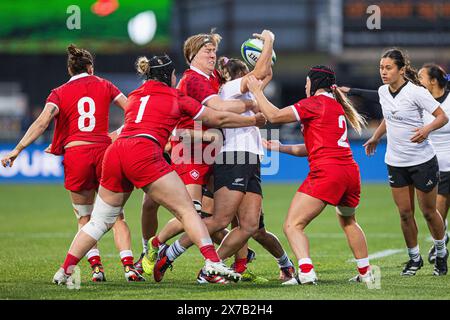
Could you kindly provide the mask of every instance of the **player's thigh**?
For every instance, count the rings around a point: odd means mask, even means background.
[[[95,199],[96,189],[92,189],[90,190],[70,191],[70,197],[73,204],[84,205],[91,205],[94,203]]]
[[[297,192],[294,197],[289,208],[285,223],[285,228],[293,226],[298,226],[305,227],[316,217],[320,214],[327,205],[324,201],[301,192]]]
[[[405,216],[408,215],[413,215],[415,206],[414,205],[414,186],[412,185],[401,187],[392,187],[391,190],[394,201],[401,215]]]
[[[437,191],[437,186],[428,192],[424,192],[420,190],[416,189],[416,192],[418,200],[419,206],[422,212],[426,214],[430,213],[434,213],[436,211]]]
[[[262,196],[259,194],[251,192],[247,192],[243,198],[240,204],[238,211],[238,217],[240,226],[246,228],[252,228],[256,232],[258,229],[260,216],[261,212],[262,202]]]
[[[185,186],[192,200],[197,200],[201,201],[202,197],[202,185],[200,184],[189,184]]]
[[[100,186],[98,192],[98,196],[106,203],[111,206],[116,207],[123,207],[129,198],[131,194],[131,192],[116,192],[109,190],[106,188],[102,186]]]
[[[213,216],[215,220],[220,220],[224,225],[228,225],[232,221],[234,217],[237,213],[240,205],[245,194],[243,192],[234,190],[229,190],[227,187],[223,187],[214,193],[214,211]]]
[[[190,196],[184,184],[176,172],[170,172],[148,185],[142,188],[150,197],[154,201],[162,205],[174,214],[178,215],[190,210],[190,209],[195,210]]]

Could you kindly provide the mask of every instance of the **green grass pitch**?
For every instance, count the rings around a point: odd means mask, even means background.
[[[238,283],[225,286],[212,285],[202,286],[195,283],[196,275],[202,264],[202,259],[197,249],[193,247],[174,264],[173,271],[168,271],[163,281],[157,285],[150,277],[144,283],[126,283],[118,255],[114,245],[111,231],[102,239],[99,245],[108,282],[96,284],[89,282],[90,268],[84,259],[80,264],[82,277],[81,290],[68,290],[65,286],[59,287],[51,283],[52,276],[62,262],[76,230],[76,223],[67,192],[59,185],[0,185],[0,299],[269,299],[450,299],[450,276],[432,277],[432,266],[427,263],[415,277],[405,278],[399,276],[402,265],[407,259],[406,250],[370,261],[381,268],[381,290],[369,290],[363,285],[346,282],[356,271],[355,264],[349,261],[352,256],[332,208],[327,208],[306,230],[310,237],[312,258],[319,278],[318,286],[304,286],[282,287],[278,279],[278,270],[276,262],[265,250],[252,240],[249,245],[257,251],[257,259],[249,266],[252,271],[271,280],[265,284]],[[396,210],[387,185],[364,185],[361,204],[357,214],[359,222],[366,233],[371,254],[391,249],[397,250],[405,247]],[[275,185],[264,185],[264,205],[267,228],[279,237],[291,258],[295,260],[282,231],[282,224],[291,200],[296,190],[296,185]],[[132,231],[134,256],[138,257],[141,251],[140,222],[140,207],[143,191],[135,191],[126,206],[126,217]],[[429,232],[419,211],[416,216],[418,222],[421,252],[425,259],[430,245]],[[171,217],[167,211],[161,210],[159,214],[160,227]]]

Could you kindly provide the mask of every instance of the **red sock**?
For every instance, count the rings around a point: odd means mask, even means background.
[[[80,260],[80,259],[68,253],[63,264],[62,268],[63,268],[65,273],[69,275],[72,274],[73,270],[73,268],[77,265]]]
[[[89,262],[91,267],[94,267],[96,265],[101,265],[101,260],[100,256],[92,256],[92,257],[88,259],[88,263]]]
[[[124,267],[127,266],[134,265],[133,257],[131,256],[127,256],[129,257],[125,257],[121,259],[122,263]]]
[[[247,258],[242,258],[244,259],[237,259],[235,260],[234,269],[237,272],[242,274],[242,273],[246,271],[247,267]]]
[[[151,242],[151,245],[156,248],[160,246],[161,244],[161,243],[158,237],[156,236],[154,237],[153,238]]]
[[[313,265],[311,264],[303,264],[299,266],[300,270],[302,273],[306,273],[310,272],[313,268]]]
[[[215,249],[214,245],[210,244],[212,245],[206,245],[200,248],[201,253],[205,259],[208,259],[213,262],[220,262],[220,259]]]
[[[368,272],[370,266],[364,266],[366,267],[358,268],[359,274],[364,275]]]

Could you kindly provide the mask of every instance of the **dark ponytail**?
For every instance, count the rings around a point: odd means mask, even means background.
[[[67,65],[72,75],[76,75],[88,71],[88,67],[89,65],[93,66],[93,58],[90,52],[84,49],[77,48],[73,43],[67,47],[68,56]]]
[[[228,58],[223,56],[218,59],[218,71],[220,75],[225,82],[236,79],[243,76],[249,72],[247,65],[242,61],[238,59],[232,58]]]
[[[405,73],[404,78],[409,81],[416,85],[421,86],[418,76],[418,73],[416,69],[412,67],[407,53],[401,50],[402,49],[392,48],[383,53],[382,58],[388,58],[393,59],[399,70],[405,66]]]
[[[441,89],[445,89],[450,87],[450,80],[449,82],[450,75],[448,75],[442,67],[434,63],[428,63],[422,66],[423,69],[424,67],[427,71],[428,75],[430,79],[434,79],[437,81],[438,85]]]

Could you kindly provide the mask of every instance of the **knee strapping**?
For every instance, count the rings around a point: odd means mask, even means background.
[[[82,217],[90,216],[92,213],[93,209],[93,205],[81,205],[72,203],[73,209],[74,207],[74,212],[78,220]]]
[[[343,206],[336,206],[336,212],[340,215],[344,217],[349,217],[354,215],[355,214],[355,210],[356,208],[347,207]]]
[[[100,196],[97,197],[92,214],[91,219],[82,229],[86,233],[98,241],[99,241],[102,236],[113,226],[123,209],[121,206],[117,207],[112,206],[106,203],[102,200]]]

